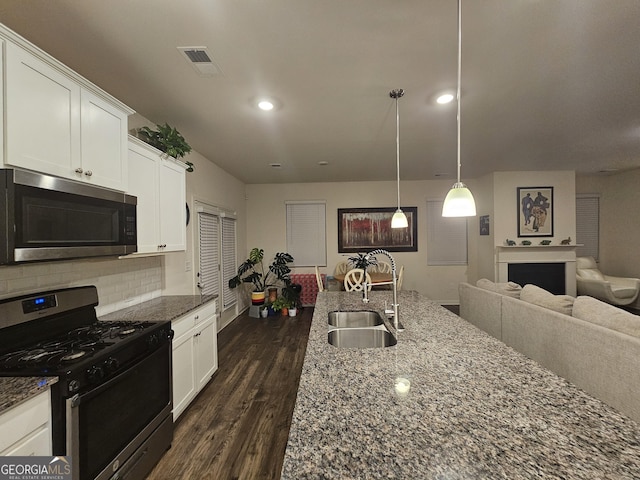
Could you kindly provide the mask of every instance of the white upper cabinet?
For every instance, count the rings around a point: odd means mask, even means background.
[[[0,38],[5,44],[3,63],[4,75],[4,135],[5,154],[3,162],[6,166],[14,166],[89,183],[121,191],[127,191],[127,139],[128,117],[133,111],[68,68],[4,27],[0,26]]]
[[[164,155],[158,150],[134,137],[129,136],[129,189],[128,193],[137,197],[137,235],[138,253],[159,253],[185,250],[186,240],[186,193],[185,164]]]

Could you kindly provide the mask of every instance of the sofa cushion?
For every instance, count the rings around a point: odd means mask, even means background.
[[[592,323],[629,335],[640,338],[640,317],[637,316],[611,305],[589,296],[579,296],[574,300],[573,313],[573,317]]]
[[[522,287],[518,284],[514,282],[499,283],[495,283],[488,279],[484,278],[480,279],[476,282],[476,287],[480,288],[515,298],[520,298],[520,294]]]
[[[520,296],[521,300],[571,316],[574,302],[574,297],[567,295],[555,295],[533,284],[527,284],[522,289]]]

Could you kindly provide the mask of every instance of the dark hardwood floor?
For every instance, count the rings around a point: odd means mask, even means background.
[[[146,480],[213,479],[217,480],[236,479],[279,479],[310,328],[313,309],[306,307],[295,317],[272,317],[257,319],[243,315],[224,328],[218,335],[219,368],[209,383],[176,423],[172,445]]]

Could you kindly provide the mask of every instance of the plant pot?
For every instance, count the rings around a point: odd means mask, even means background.
[[[264,308],[260,310],[260,314],[262,318],[266,318],[268,316],[268,312],[269,313],[267,308]]]
[[[291,307],[290,309],[289,307],[289,312],[288,312],[290,317],[295,317],[297,314],[297,308],[295,307]]]
[[[269,288],[268,289],[268,301],[272,303],[276,301],[277,297],[277,288],[273,287]]]
[[[282,316],[286,316],[288,315],[288,311],[289,311],[287,307],[283,307],[281,311]]]
[[[252,292],[251,295],[252,305],[260,305],[264,304],[265,300],[265,294],[264,290],[259,292]]]

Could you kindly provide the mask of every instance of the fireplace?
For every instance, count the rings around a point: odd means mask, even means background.
[[[555,294],[564,294],[576,296],[576,245],[563,246],[559,245],[539,246],[534,245],[528,246],[496,246],[496,282],[502,282],[513,281],[522,285],[529,283],[534,284]]]
[[[565,294],[566,290],[565,279],[565,266],[564,262],[556,262],[552,263],[512,263],[508,264],[508,280],[517,283],[521,285],[530,284],[536,285],[554,294]]]

